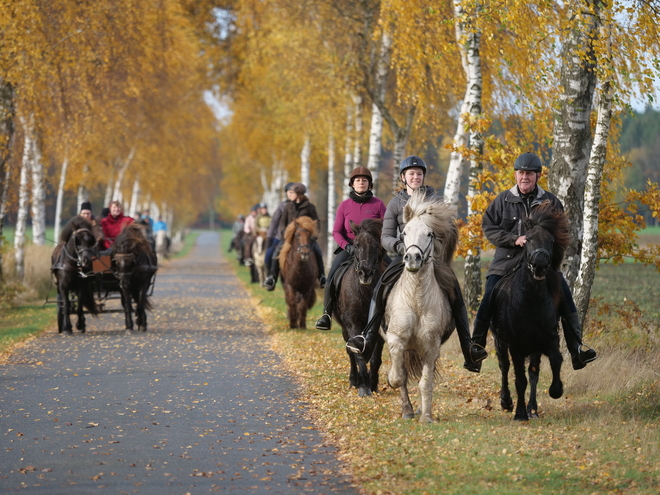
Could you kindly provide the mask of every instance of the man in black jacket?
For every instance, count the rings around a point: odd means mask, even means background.
[[[526,239],[522,221],[528,217],[533,209],[546,202],[550,202],[554,208],[563,211],[563,206],[558,198],[551,193],[542,189],[538,184],[542,169],[541,159],[533,153],[523,153],[516,160],[514,165],[516,184],[510,189],[499,194],[488,207],[483,217],[482,228],[488,240],[496,246],[495,254],[486,276],[487,280],[483,298],[474,323],[472,338],[475,343],[485,347],[487,332],[491,321],[490,300],[494,288],[499,280],[511,271],[520,263]],[[582,343],[582,331],[577,310],[567,283],[562,274],[561,278],[564,300],[560,307],[560,314],[567,347],[571,355],[573,368],[577,370],[584,368],[586,364],[596,359],[596,351]]]

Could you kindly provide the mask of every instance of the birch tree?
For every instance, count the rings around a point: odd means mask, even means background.
[[[56,243],[59,239],[62,216],[62,206],[64,194],[64,187],[66,180],[66,176],[68,165],[68,156],[65,155],[60,172],[60,177],[58,185],[56,201],[56,209],[54,221],[54,240]],[[83,202],[79,200],[76,206],[77,210],[82,203]]]
[[[14,140],[15,119],[14,102],[14,93],[12,85],[5,81],[0,75],[0,284],[4,281],[2,268],[4,247],[3,232],[9,186],[10,174],[10,163],[9,161]]]
[[[301,169],[300,171],[301,181],[308,189],[310,186],[310,172],[311,164],[310,160],[311,150],[311,140],[309,134],[305,134],[302,148],[300,157],[301,159]]]
[[[326,263],[326,273],[328,273],[332,264],[332,254],[335,249],[335,244],[333,236],[334,221],[336,212],[335,171],[335,136],[331,130],[328,137],[328,148],[327,152],[328,158],[328,165],[327,180],[328,184],[327,191],[328,202],[327,207],[327,215],[328,219],[327,226],[327,253],[325,261]]]
[[[31,157],[33,149],[31,141],[31,133],[24,127],[24,142],[19,185],[17,219],[14,236],[15,262],[17,276],[19,280],[23,280],[25,271],[24,261],[25,237],[27,223],[29,204],[29,180]]]
[[[32,212],[32,220],[33,242],[36,245],[45,245],[46,214],[45,203],[46,196],[44,180],[44,166],[37,136],[35,135],[31,140],[32,148],[30,166],[32,177],[32,196],[31,200]]]
[[[573,21],[568,27],[561,55],[562,65],[559,83],[561,94],[555,111],[552,156],[549,173],[549,187],[563,204],[570,221],[569,228],[571,236],[574,241],[567,249],[564,260],[563,272],[568,283],[572,286],[578,272],[583,235],[583,209],[584,187],[591,145],[591,131],[590,122],[593,98],[597,76],[593,44],[598,35],[598,16],[599,0],[590,1],[571,4],[571,17]]]
[[[353,134],[354,130],[354,113],[352,105],[348,105],[347,110],[346,122],[344,154],[343,180],[342,187],[342,199],[348,199],[350,192],[350,187],[346,179],[349,177],[351,172],[354,167],[353,159],[354,157],[353,152],[354,138]]]

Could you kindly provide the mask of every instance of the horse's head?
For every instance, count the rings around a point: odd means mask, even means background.
[[[354,255],[355,261],[354,266],[359,282],[364,285],[370,285],[378,268],[382,261],[384,255],[384,251],[381,245],[380,240],[382,229],[382,220],[378,219],[367,219],[362,221],[360,225],[355,224],[351,219],[350,225],[352,230],[355,235],[354,245],[355,251]]]
[[[124,274],[131,274],[135,267],[135,255],[131,253],[116,253],[116,252],[112,254],[112,266],[113,270],[118,277]]]
[[[539,225],[535,225],[526,230],[525,259],[528,268],[531,272],[535,280],[540,281],[545,280],[546,275],[551,266],[553,250],[553,237],[549,232]]]
[[[415,217],[406,224],[403,233],[403,240],[405,248],[405,252],[403,258],[406,270],[410,272],[416,272],[420,270],[424,264],[432,258],[434,254],[434,241],[435,235],[432,229],[419,217]]]
[[[95,238],[90,229],[84,228],[79,228],[72,233],[67,244],[67,253],[71,258],[75,258],[76,263],[81,273],[85,274],[92,271],[92,262],[95,255],[94,249],[97,243]]]
[[[291,243],[295,248],[302,261],[307,261],[310,255],[312,242],[316,234],[316,222],[309,217],[305,216],[302,216],[292,222],[295,226],[295,230],[293,234],[293,238]]]
[[[567,219],[564,213],[552,208],[552,204],[548,202],[536,208],[524,223],[525,235],[527,241],[525,245],[525,261],[535,280],[542,281],[550,268],[559,270],[565,250],[570,242]]]

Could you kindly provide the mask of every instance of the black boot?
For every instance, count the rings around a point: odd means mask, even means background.
[[[263,285],[269,291],[273,291],[275,288],[277,280],[279,276],[279,259],[273,258],[271,265],[271,270]]]
[[[573,368],[575,370],[579,370],[585,367],[587,363],[595,360],[597,356],[596,351],[582,342],[582,332],[578,312],[572,312],[566,316],[562,316],[561,320],[567,347],[571,356]]]
[[[479,373],[481,369],[481,362],[489,355],[482,345],[477,344],[470,338],[469,325],[465,305],[461,304],[458,308],[452,307],[453,315],[462,351],[465,359],[464,368],[469,371]]]
[[[315,328],[319,330],[324,330],[326,331],[331,329],[332,321],[331,322],[330,312],[326,309],[323,314],[317,321],[315,325]]]
[[[376,343],[383,316],[383,311],[378,308],[378,303],[372,298],[370,305],[369,315],[367,325],[363,333],[348,339],[346,346],[348,350],[356,354],[362,354],[365,358],[370,357]]]

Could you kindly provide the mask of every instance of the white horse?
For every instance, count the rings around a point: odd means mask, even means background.
[[[403,218],[406,225],[403,231],[403,241],[406,249],[404,257],[405,269],[389,295],[385,311],[385,327],[379,331],[388,344],[391,360],[391,365],[388,375],[389,385],[400,390],[403,419],[413,419],[414,413],[407,389],[408,375],[420,379],[421,409],[420,422],[432,422],[431,408],[435,369],[441,346],[455,329],[449,298],[453,297],[455,276],[450,265],[458,240],[457,228],[454,222],[455,210],[438,197],[425,198],[423,193],[416,189],[404,209]]]

